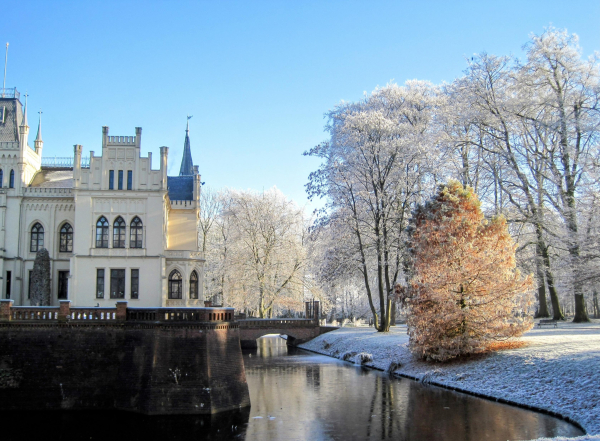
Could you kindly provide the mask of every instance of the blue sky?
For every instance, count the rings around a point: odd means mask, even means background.
[[[44,156],[72,156],[72,145],[82,143],[85,152],[101,152],[101,126],[108,125],[112,135],[134,135],[134,126],[143,127],[142,152],[152,151],[156,162],[160,145],[170,146],[169,174],[178,174],[183,146],[186,115],[194,115],[190,123],[192,154],[206,184],[216,189],[224,187],[261,190],[275,186],[302,205],[306,202],[304,187],[309,173],[319,164],[301,153],[325,139],[323,114],[341,101],[358,101],[364,94],[393,80],[398,83],[417,78],[439,83],[457,78],[466,66],[465,59],[478,52],[520,56],[531,32],[539,34],[550,24],[578,34],[585,56],[600,48],[600,1],[393,1],[213,1],[79,2],[4,0],[0,8],[0,43],[9,42],[7,85],[29,93],[30,145],[37,129],[37,110],[43,109]]]

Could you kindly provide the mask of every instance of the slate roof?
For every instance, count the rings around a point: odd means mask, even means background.
[[[167,177],[168,191],[169,197],[171,201],[176,200],[193,200],[194,176],[177,176],[173,177]]]
[[[5,107],[5,124],[0,123],[0,142],[14,142],[19,140],[19,133],[18,129],[23,117],[21,104],[17,99],[13,98],[11,99],[7,98],[1,99],[0,97],[0,107]]]
[[[49,188],[73,188],[73,168],[65,169],[42,169],[36,173],[30,187]]]

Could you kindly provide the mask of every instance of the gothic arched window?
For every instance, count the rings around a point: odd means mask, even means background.
[[[113,227],[113,248],[125,248],[125,240],[126,224],[122,217],[118,217],[114,222]]]
[[[60,239],[59,252],[72,252],[73,248],[73,228],[69,223],[65,223],[60,230]]]
[[[0,188],[3,187],[3,171],[4,170],[0,169]]]
[[[15,177],[14,170],[12,170],[10,171],[9,182],[9,188],[14,188],[14,181]]]
[[[182,278],[181,274],[178,270],[174,270],[169,274],[168,285],[168,299],[182,299]]]
[[[41,249],[44,245],[44,229],[40,223],[35,223],[31,230],[31,234],[30,251],[32,252],[36,252]]]
[[[130,225],[130,248],[143,248],[143,227],[142,222],[139,217],[136,216],[132,221]]]
[[[190,279],[189,291],[190,299],[198,299],[198,275],[196,271],[195,270],[191,272]]]
[[[96,248],[108,248],[109,236],[108,237],[109,225],[108,220],[102,215],[98,220],[96,226]]]

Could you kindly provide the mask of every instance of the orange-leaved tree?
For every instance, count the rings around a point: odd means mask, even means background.
[[[415,356],[428,360],[445,361],[458,356],[485,351],[496,341],[519,336],[533,325],[527,309],[531,302],[532,276],[522,277],[515,263],[515,244],[508,231],[506,220],[502,215],[486,221],[481,210],[478,198],[471,187],[464,188],[458,181],[450,181],[447,185],[439,187],[438,193],[428,202],[416,208],[409,226],[407,269],[409,273],[408,286],[400,290],[402,299],[409,309],[408,321],[409,347]]]

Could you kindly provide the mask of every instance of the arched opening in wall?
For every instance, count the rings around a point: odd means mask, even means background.
[[[269,358],[287,356],[289,351],[288,344],[289,336],[284,334],[267,334],[256,339],[256,348],[254,351],[256,356],[263,358]]]
[[[196,271],[195,270],[190,274],[189,293],[190,299],[198,299],[198,275]]]
[[[180,272],[176,269],[170,272],[168,283],[168,299],[182,299],[182,277]]]
[[[14,179],[15,177],[14,170],[12,170],[10,171],[9,184],[9,188],[14,188]]]

